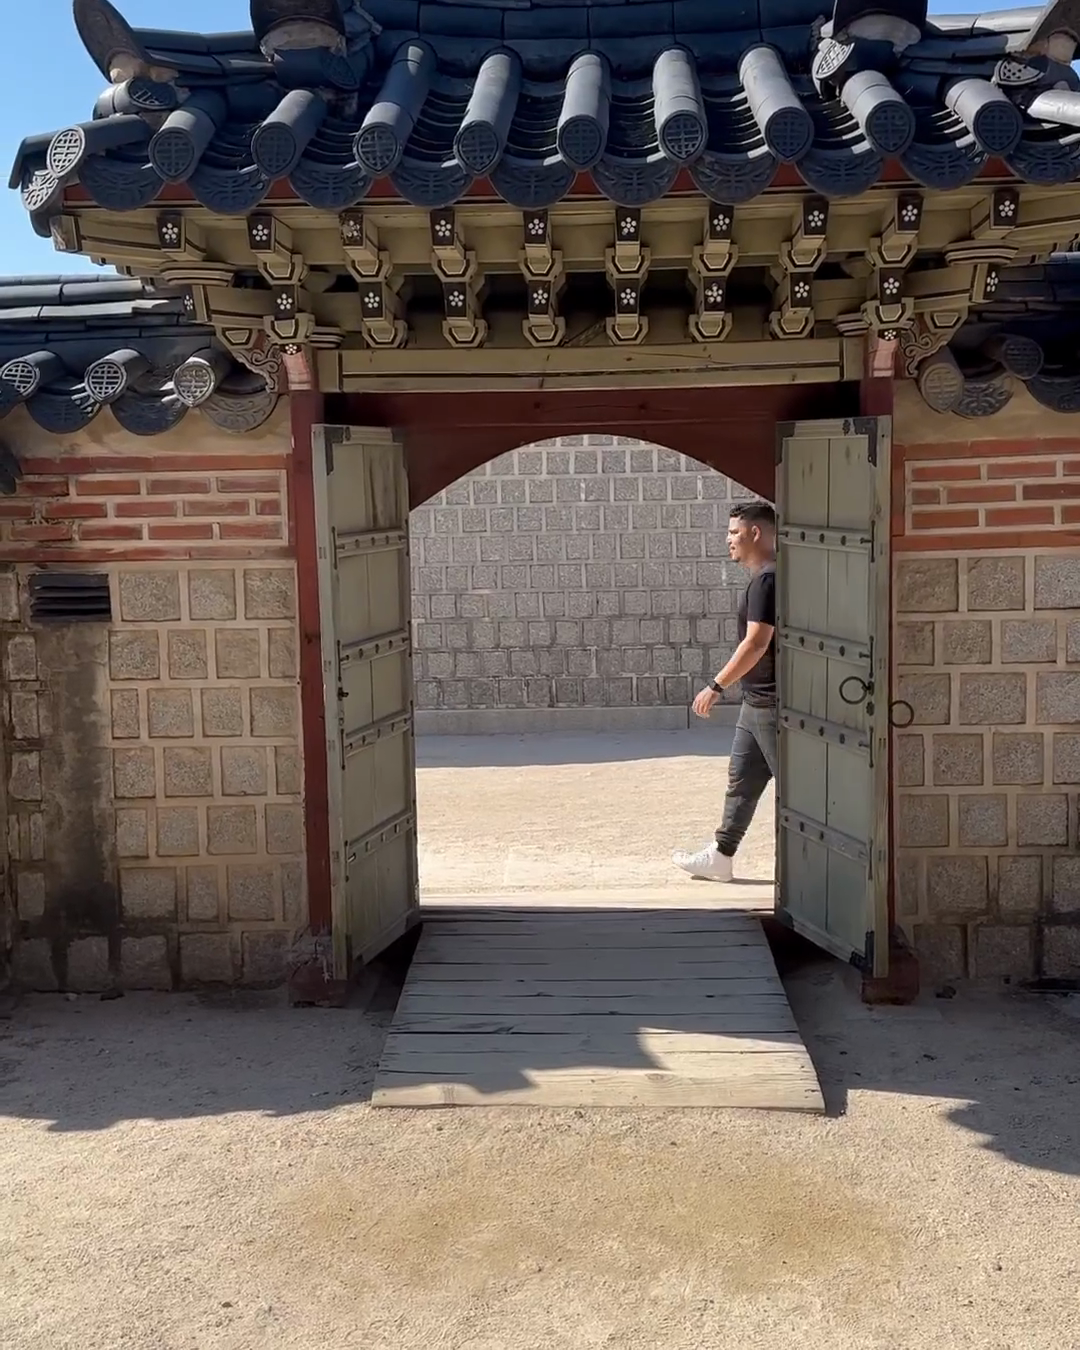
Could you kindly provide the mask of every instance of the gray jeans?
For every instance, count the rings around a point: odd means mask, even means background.
[[[760,797],[777,772],[777,711],[776,707],[758,708],[743,702],[738,716],[729,763],[729,777],[722,822],[715,835],[719,850],[723,855],[734,856],[753,818]]]

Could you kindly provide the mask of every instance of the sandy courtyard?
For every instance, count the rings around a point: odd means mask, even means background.
[[[0,1341],[5,1350],[325,1350],[336,1345],[377,1350],[858,1350],[1067,1350],[1080,1345],[1080,1025],[1068,1000],[972,988],[904,1010],[867,1011],[837,962],[785,955],[787,990],[832,1107],[828,1118],[712,1112],[372,1111],[366,1101],[394,999],[388,982],[369,1011],[288,1010],[276,994],[29,999],[0,1024]],[[420,752],[424,883],[436,890],[679,884],[666,869],[671,845],[706,840],[725,774],[718,741],[685,735],[425,743]],[[768,876],[769,821],[759,821],[745,874]]]

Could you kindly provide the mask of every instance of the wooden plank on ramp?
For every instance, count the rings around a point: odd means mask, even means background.
[[[497,911],[427,910],[424,927],[379,1065],[372,1101],[378,1108],[465,1105],[565,1107],[735,1107],[820,1112],[825,1108],[816,1074],[797,1028],[757,916],[716,909],[542,910],[507,905]]]

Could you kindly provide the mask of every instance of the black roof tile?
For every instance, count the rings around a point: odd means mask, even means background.
[[[921,0],[838,0],[830,21],[823,0],[392,0],[252,0],[252,32],[209,35],[131,29],[109,0],[75,0],[76,19],[92,58],[119,80],[99,104],[99,119],[66,136],[63,155],[43,136],[23,142],[12,175],[32,213],[48,215],[67,183],[78,181],[101,206],[119,211],[149,205],[166,181],[187,183],[196,198],[214,212],[244,214],[259,203],[275,180],[286,175],[297,195],[317,208],[338,211],[362,201],[377,176],[388,176],[401,197],[421,207],[442,207],[465,195],[481,175],[514,205],[549,206],[571,190],[583,162],[574,145],[596,144],[587,164],[599,189],[620,204],[639,206],[668,190],[679,168],[688,165],[700,189],[729,201],[747,199],[767,187],[777,162],[793,162],[813,189],[835,198],[862,191],[880,174],[884,156],[897,154],[909,175],[929,188],[947,189],[972,179],[989,155],[1003,155],[1015,176],[1037,183],[1067,181],[1079,172],[1071,105],[1080,117],[1080,79],[1069,67],[1024,54],[1025,37],[1055,20],[1037,7],[927,19]],[[588,53],[601,71],[598,94],[587,111],[579,108],[570,74]],[[175,89],[152,82],[153,66],[176,70]],[[1035,94],[1052,89],[1061,96],[1028,115]],[[290,41],[290,22],[307,24],[298,42]],[[681,114],[670,126],[665,112],[676,100]],[[126,115],[110,141],[105,125]],[[486,99],[473,98],[480,71]],[[564,131],[571,110],[575,134]]]

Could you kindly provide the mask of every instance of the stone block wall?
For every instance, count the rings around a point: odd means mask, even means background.
[[[114,428],[103,446],[81,436],[63,445],[31,428],[18,496],[0,503],[0,644],[3,660],[8,842],[17,920],[16,977],[36,989],[162,988],[207,982],[278,983],[294,936],[306,923],[295,572],[288,536],[286,425],[281,419],[256,437],[234,441],[188,425],[146,446]],[[112,617],[109,624],[37,621],[31,615],[28,579],[41,569],[103,573],[108,579]]]
[[[1018,435],[1008,423],[1001,439],[909,443],[898,448],[894,489],[894,697],[909,703],[915,722],[894,736],[895,871],[899,919],[910,928],[929,976],[1080,977],[1080,857],[1077,852],[1080,797],[1080,550],[1070,530],[1080,505],[1080,442]]]
[[[624,438],[587,435],[542,442],[507,453],[449,487],[411,514],[416,704],[423,711],[664,708],[685,709],[694,686],[722,666],[735,646],[735,610],[743,572],[727,558],[726,531],[731,501],[755,495],[718,473],[674,451]]]

